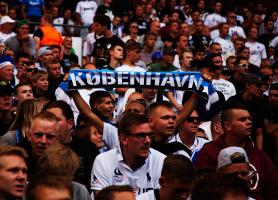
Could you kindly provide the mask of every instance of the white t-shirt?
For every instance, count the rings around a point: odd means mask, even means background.
[[[3,34],[5,33],[0,32],[0,42],[5,42],[7,39],[16,35],[16,33],[12,32],[8,34]]]
[[[115,71],[119,72],[120,71],[135,72],[145,72],[147,71],[143,68],[138,66],[132,67],[128,65],[124,64],[122,65],[121,66],[116,68]]]
[[[156,200],[154,192],[154,190],[149,190],[149,191],[139,195],[139,196],[136,197],[136,200]]]
[[[258,42],[247,42],[246,41],[245,46],[249,48],[250,52],[250,55],[249,62],[259,67],[260,67],[261,61],[262,59],[266,59],[267,58],[265,46],[262,44]]]
[[[104,122],[103,133],[103,140],[106,145],[109,148],[107,149],[112,149],[118,147],[119,145],[118,131],[117,127],[116,127],[109,123]]]
[[[195,137],[195,139],[193,145],[191,147],[187,147],[191,150],[192,154],[191,157],[192,161],[194,161],[199,152],[207,142],[210,142],[207,140],[199,137]],[[184,143],[181,140],[179,135],[181,133],[176,134],[169,142],[169,143],[177,141],[177,142]]]
[[[149,156],[145,161],[144,165],[134,171],[124,162],[122,153],[120,149],[116,148],[98,155],[95,160],[93,165],[91,177],[91,189],[98,191],[108,186],[113,185],[131,185],[134,189],[136,191],[136,195],[138,195],[153,189],[159,188],[159,180],[164,160],[166,156],[155,150],[150,148]]]
[[[273,47],[277,49],[278,49],[278,36],[276,36],[271,42],[269,46],[269,47]]]
[[[101,35],[101,36],[96,35],[95,32],[93,32],[88,34],[84,43],[83,51],[83,55],[86,56],[90,56],[94,48],[94,47],[96,40],[104,36]]]
[[[217,91],[219,91],[224,95],[225,99],[226,100],[227,100],[232,96],[236,95],[236,90],[234,86],[231,82],[221,78],[218,80],[213,79],[212,83],[214,87]]]
[[[204,23],[204,24],[210,28],[217,25],[218,24],[222,23],[226,23],[226,18],[216,13],[212,13],[212,14],[206,16]],[[211,33],[211,38],[215,38],[215,34],[217,34],[217,29],[216,29],[214,30],[213,30],[209,33]]]
[[[238,26],[232,26],[234,27],[230,27],[229,30],[229,34],[231,37],[235,34],[237,34],[237,35],[242,37],[245,38],[246,38],[245,32],[244,31],[242,27]]]
[[[93,23],[93,19],[98,6],[97,5],[95,1],[89,0],[91,1],[79,1],[76,7],[76,12],[79,13],[80,13],[82,22],[85,24],[83,25],[89,25]]]

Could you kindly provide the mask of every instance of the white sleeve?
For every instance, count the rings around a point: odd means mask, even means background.
[[[81,7],[80,3],[82,2],[79,2],[76,7],[76,12],[80,14],[81,12]]]
[[[103,163],[101,157],[100,159],[100,155],[98,156],[97,156],[95,160],[92,168],[91,177],[91,190],[96,190],[98,191],[110,185],[109,183],[108,174],[108,173],[105,167],[105,163]]]
[[[209,28],[213,25],[211,25],[210,15],[207,15],[204,22],[204,25],[208,26]]]
[[[262,48],[261,55],[262,59],[267,59],[267,56],[265,47],[262,43]]]
[[[270,47],[272,47],[277,48],[278,46],[278,36],[276,36],[271,42],[269,46]]]
[[[109,149],[112,149],[117,147],[118,146],[119,146],[118,129],[114,126],[108,123],[104,123],[103,130],[103,140],[105,144],[106,144]]]

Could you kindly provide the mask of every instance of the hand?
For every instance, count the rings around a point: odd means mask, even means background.
[[[202,78],[207,81],[211,82],[213,79],[211,75],[207,74],[202,74]]]

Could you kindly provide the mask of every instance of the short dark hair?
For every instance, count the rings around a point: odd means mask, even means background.
[[[53,108],[60,108],[63,114],[67,120],[72,119],[74,118],[72,109],[71,108],[65,101],[59,100],[58,101],[54,101],[50,102],[45,105],[43,110],[45,110]]]
[[[278,83],[276,81],[274,84],[273,82],[270,86],[269,91],[272,90],[278,90]]]
[[[100,192],[96,195],[95,200],[113,200],[114,198],[114,193],[121,192],[132,192],[133,194],[133,188],[129,185],[120,185],[122,186],[115,185],[111,185],[113,186],[109,186],[99,191]]]
[[[0,159],[1,161],[1,157],[8,156],[15,156],[13,155],[20,157],[24,160],[26,160],[28,157],[28,155],[24,149],[19,147],[7,145],[4,145],[0,146]],[[0,168],[2,168],[3,164],[4,163],[0,162]]]
[[[237,109],[243,110],[247,110],[246,105],[245,107],[242,103],[232,100],[228,101],[223,105],[221,116],[221,124],[224,129],[224,122],[231,121],[232,121],[233,117],[234,117],[232,111],[232,110]]]
[[[142,49],[142,45],[141,47],[140,43],[137,42],[133,39],[129,39],[126,43],[124,47],[125,52],[126,52],[139,49],[140,50]]]
[[[196,173],[192,163],[188,158],[182,155],[169,155],[165,158],[164,163],[162,169],[161,176],[165,177],[168,180],[178,180],[183,183],[188,184],[192,183],[196,176]]]
[[[103,99],[103,98],[107,98],[108,97],[112,99],[112,97],[110,93],[106,91],[102,90],[98,90],[96,91],[92,93],[91,92],[89,103],[91,108],[95,107],[94,106],[94,105],[102,103]]]
[[[17,84],[14,89],[15,93],[15,95],[17,95],[18,89],[19,88],[23,86],[26,86],[27,85],[31,87],[32,89],[32,85],[29,83],[23,82],[18,84]]]
[[[157,108],[162,107],[170,109],[173,109],[173,105],[168,101],[162,100],[164,101],[158,101],[151,104],[149,108],[149,112],[148,113],[150,114],[154,112]]]
[[[137,125],[146,124],[144,123],[149,123],[149,120],[146,115],[142,115],[137,113],[131,112],[132,113],[127,113],[123,114],[123,115],[120,120],[118,124],[118,133],[121,134],[128,135],[130,132],[132,127]]]
[[[96,15],[94,18],[94,23],[98,23],[102,26],[106,26],[108,30],[109,29],[111,28],[111,21],[109,17],[105,15],[99,14],[100,15]]]

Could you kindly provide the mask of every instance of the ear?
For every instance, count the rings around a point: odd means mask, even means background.
[[[166,182],[165,177],[161,176],[159,179],[159,183],[161,187],[161,188],[166,187]]]
[[[232,127],[232,123],[227,121],[225,123],[224,121],[223,128],[225,131],[230,131]]]
[[[127,138],[127,136],[123,134],[119,134],[119,138],[120,144],[124,145],[125,147],[128,143]]]
[[[72,129],[74,125],[74,119],[70,119],[66,121],[68,122],[67,123],[68,129]]]
[[[154,125],[154,121],[152,117],[147,118],[149,119],[149,122],[152,128]]]
[[[26,134],[26,136],[29,142],[30,140],[31,142],[31,134],[30,129]]]

